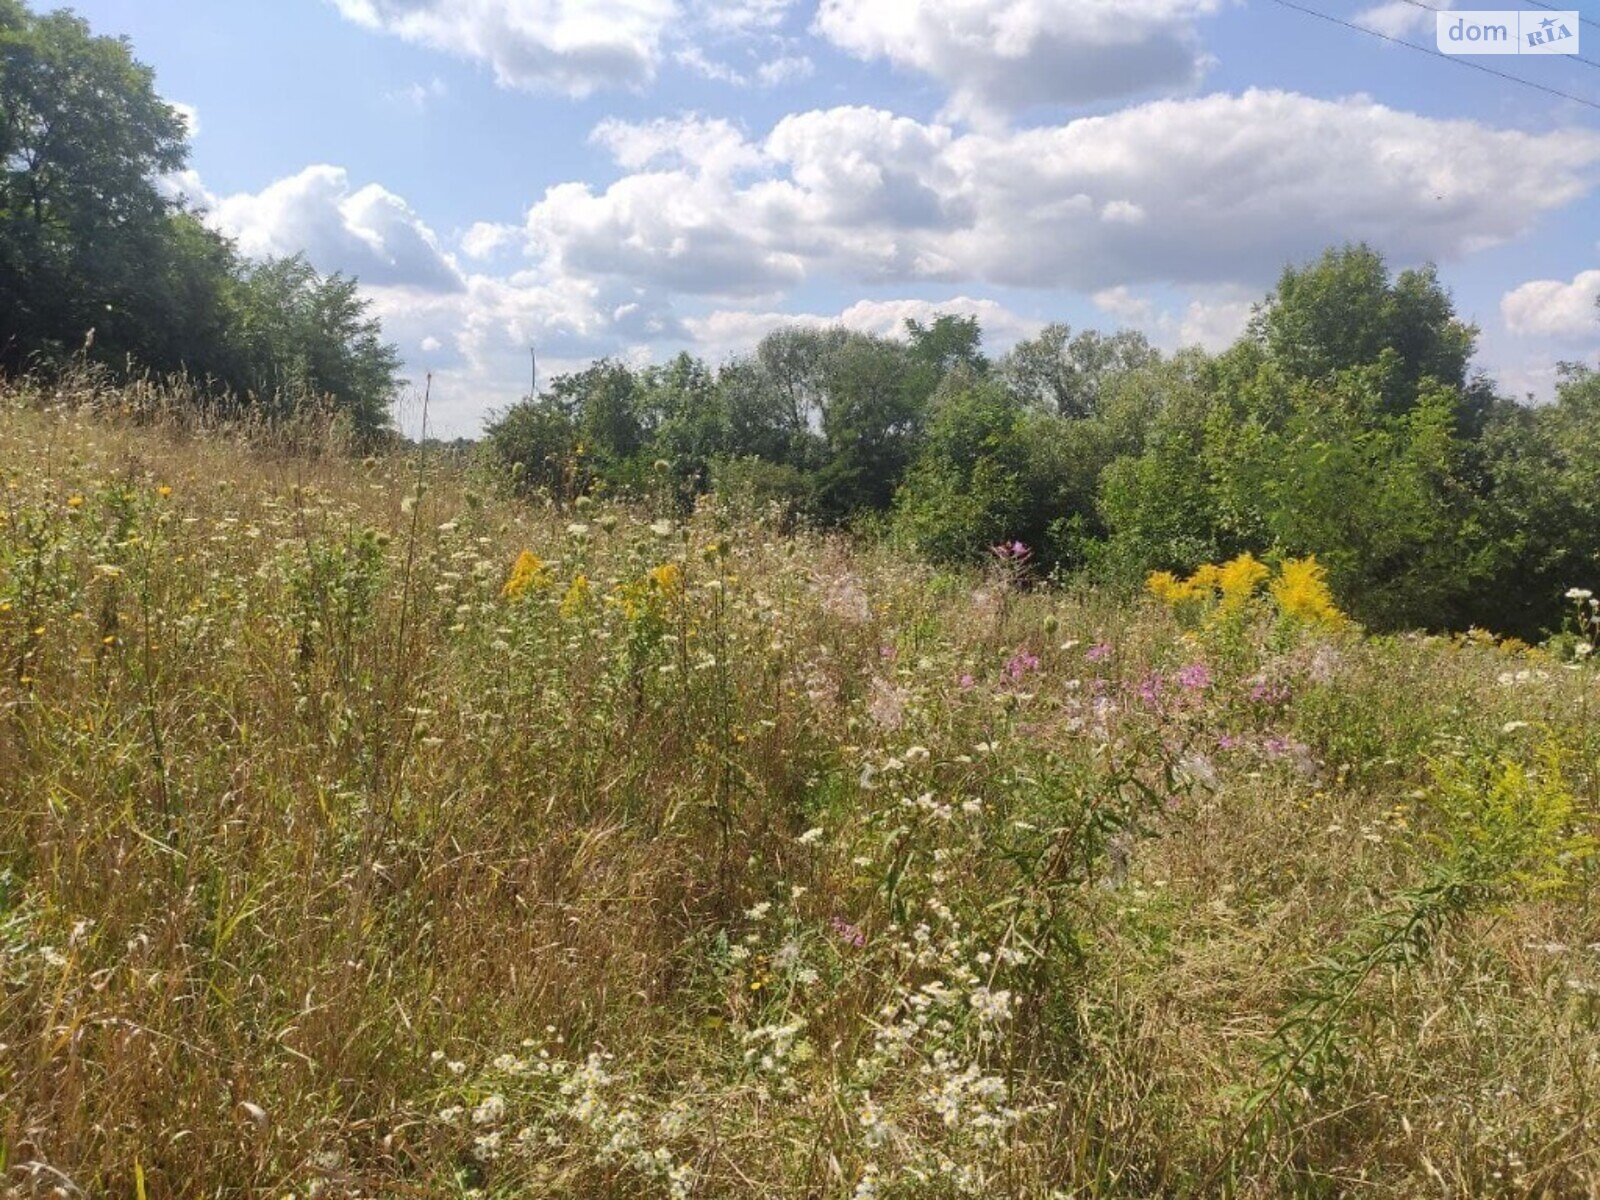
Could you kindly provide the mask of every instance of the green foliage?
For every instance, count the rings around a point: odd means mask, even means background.
[[[178,170],[185,162],[184,127],[179,115],[155,93],[153,72],[135,61],[125,41],[91,36],[86,22],[66,11],[34,16],[15,0],[0,5],[0,327],[8,333],[0,361],[14,366],[38,350],[76,351],[92,329],[112,356],[134,349],[132,322],[139,321],[138,270],[150,249],[163,243],[168,206],[153,182],[157,174]]]
[[[856,334],[841,346],[829,365],[821,426],[827,456],[816,477],[816,506],[826,520],[842,520],[858,510],[882,511],[888,508],[898,483],[909,465],[925,418],[927,395],[918,384],[927,377],[907,368],[913,365],[904,345]]]
[[[1212,1172],[1213,1178],[1230,1166],[1237,1151],[1296,1124],[1304,1110],[1348,1072],[1352,1057],[1352,1015],[1369,980],[1379,972],[1414,970],[1425,964],[1444,935],[1476,913],[1570,886],[1596,846],[1562,772],[1560,746],[1547,741],[1533,766],[1503,753],[1470,750],[1432,760],[1429,806],[1438,826],[1430,840],[1438,849],[1422,883],[1401,893],[1319,957],[1299,983],[1297,995],[1273,1036],[1262,1064],[1266,1081],[1249,1099],[1245,1122]]]
[[[1259,563],[1228,563],[1201,579],[1229,626],[1191,636],[1165,607],[1037,585],[1019,570],[937,568],[879,545],[796,529],[728,503],[748,479],[810,483],[797,466],[747,456],[711,458],[716,496],[688,516],[583,496],[579,518],[546,504],[484,503],[472,464],[441,454],[307,459],[37,402],[35,384],[0,392],[0,979],[0,1138],[21,1188],[67,1179],[85,1195],[367,1195],[832,1197],[1429,1195],[1581,1195],[1600,1169],[1600,1146],[1574,1135],[1600,1082],[1600,987],[1587,933],[1600,917],[1590,858],[1596,793],[1593,661],[1468,639],[1366,637],[1268,611],[1315,608],[1263,580]],[[1100,431],[1051,465],[1118,446],[1114,425],[1042,414],[964,371],[939,390],[916,457],[978,478],[989,463],[1029,480],[1042,431]],[[646,431],[708,395],[690,365],[634,393]],[[1181,383],[1182,371],[1141,379],[1137,404]]]
[[[1383,402],[1390,412],[1409,409],[1424,379],[1462,388],[1478,331],[1456,320],[1452,304],[1431,267],[1401,272],[1392,282],[1382,256],[1366,245],[1327,251],[1316,264],[1285,269],[1277,289],[1253,319],[1252,333],[1289,377],[1311,381],[1328,380],[1343,370],[1383,363],[1387,366]]]
[[[1483,470],[1495,501],[1486,518],[1489,537],[1500,547],[1505,565],[1502,578],[1515,581],[1515,586],[1487,587],[1478,593],[1473,619],[1487,627],[1530,637],[1551,627],[1564,589],[1578,585],[1600,593],[1600,371],[1568,364],[1552,404],[1538,407],[1504,404],[1496,408],[1482,442]]]
[[[86,22],[66,10],[36,16],[14,0],[0,0],[0,331],[0,371],[55,367],[80,354],[111,369],[187,375],[205,389],[276,410],[330,400],[366,436],[387,428],[399,363],[350,279],[318,276],[300,257],[260,265],[242,261],[232,246],[171,197],[159,179],[182,168],[188,158],[184,120],[156,91],[153,71],[136,61],[126,40],[93,36]]]
[[[573,492],[601,486],[654,497],[668,491],[679,514],[719,480],[752,500],[825,525],[891,531],[940,564],[977,561],[998,541],[1026,543],[1036,571],[1059,576],[1072,571],[1130,590],[1156,570],[1185,572],[1247,552],[1268,558],[1314,558],[1326,568],[1338,604],[1369,630],[1486,626],[1535,641],[1559,624],[1561,593],[1600,574],[1597,382],[1589,369],[1568,367],[1555,404],[1535,410],[1495,398],[1488,382],[1466,376],[1476,330],[1460,321],[1431,267],[1391,275],[1375,250],[1355,245],[1286,271],[1238,344],[1216,357],[1194,348],[1164,358],[1138,333],[1101,334],[1053,324],[990,364],[976,319],[945,314],[906,324],[903,342],[838,329],[782,328],[715,372],[688,355],[638,372],[608,359],[553,385],[549,409],[500,421],[489,436],[499,460],[519,472],[515,485]]]
[[[395,349],[382,341],[381,327],[358,292],[356,279],[340,275],[321,276],[300,256],[241,267],[236,293],[236,315],[232,336],[243,364],[230,386],[261,404],[283,408],[330,395],[363,433],[375,432],[389,424],[388,406],[396,387],[399,359]]]
[[[1107,335],[1091,330],[1080,331],[1075,337],[1067,324],[1048,325],[1037,337],[1018,343],[1001,361],[998,372],[1009,388],[1027,404],[1075,421],[1098,414],[1104,392],[1121,375],[1155,364],[1161,358],[1140,332],[1126,330]]]
[[[571,413],[555,398],[538,397],[520,401],[491,421],[486,430],[487,448],[510,482],[511,490],[519,494],[544,493],[560,504],[575,498],[582,486],[578,454],[579,434]]]
[[[644,370],[604,358],[500,413],[487,431],[490,460],[514,492],[548,492],[560,505],[603,488],[665,504],[683,516],[719,481],[742,499],[826,526],[893,530],[942,564],[974,560],[1001,539],[1026,542],[1036,568],[1133,587],[1154,570],[1187,571],[1240,554],[1318,558],[1343,608],[1370,629],[1489,627],[1535,640],[1559,625],[1563,590],[1600,579],[1600,382],[1591,368],[1567,366],[1555,404],[1537,410],[1497,398],[1489,381],[1468,376],[1478,330],[1461,320],[1432,266],[1393,273],[1373,247],[1349,244],[1285,270],[1236,345],[1214,358],[1195,348],[1164,359],[1139,332],[1102,333],[1053,323],[991,362],[977,317],[944,313],[905,322],[899,340],[837,328],[784,327],[718,369],[686,354]],[[38,15],[17,0],[0,3],[0,372],[90,363],[103,373],[186,374],[195,396],[229,399],[275,418],[309,406],[342,412],[362,437],[386,431],[400,363],[351,278],[319,275],[301,256],[252,264],[172,195],[167,179],[187,162],[184,124],[124,40],[96,36],[70,10]]]

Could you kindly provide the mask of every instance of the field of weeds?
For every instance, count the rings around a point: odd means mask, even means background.
[[[1338,615],[1313,563],[1230,563],[1130,601],[1034,586],[1024,547],[1004,549],[987,575],[939,573],[885,549],[800,534],[708,504],[690,522],[603,502],[558,513],[509,503],[467,464],[411,455],[363,461],[132,421],[15,392],[0,401],[0,1160],[11,1195],[140,1197],[587,1197],[1600,1196],[1600,906],[1591,851],[1600,803],[1600,677],[1584,653],[1594,609],[1577,593],[1568,637],[1542,650],[1478,636],[1370,638]]]

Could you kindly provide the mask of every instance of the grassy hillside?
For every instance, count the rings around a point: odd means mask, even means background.
[[[459,465],[290,453],[9,394],[0,416],[0,1156],[17,1194],[115,1196],[1051,1197],[1192,1195],[1583,1196],[1600,1192],[1600,906],[1590,848],[1600,806],[1600,677],[1588,663],[1486,637],[1370,639],[1326,608],[1307,564],[1261,578],[1249,562],[1131,603],[1028,587],[1026,563],[998,560],[989,576],[937,573],[886,551],[774,530],[756,516],[707,507],[688,525],[601,504],[559,514],[508,504]]]

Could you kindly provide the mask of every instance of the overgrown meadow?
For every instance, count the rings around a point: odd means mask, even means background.
[[[1593,1196],[1600,1193],[1600,920],[1593,851],[1600,791],[1595,607],[1575,591],[1568,631],[1541,649],[1484,635],[1370,637],[1341,613],[1315,560],[1215,563],[1132,598],[1041,587],[1023,545],[1000,547],[985,572],[937,572],[888,547],[813,536],[705,499],[692,521],[607,502],[554,510],[509,501],[473,464],[435,455],[367,459],[155,421],[124,396],[53,396],[19,387],[0,400],[0,1152],[10,1195],[140,1197],[586,1197]]]

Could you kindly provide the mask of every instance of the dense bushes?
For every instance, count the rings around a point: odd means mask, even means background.
[[[556,381],[548,394],[512,407],[489,430],[489,448],[523,486],[566,496],[594,487],[659,492],[665,474],[683,510],[720,479],[830,526],[872,520],[939,562],[972,561],[1000,540],[1027,543],[1035,571],[1087,571],[1098,580],[1132,586],[1154,570],[1187,570],[1246,551],[1278,557],[1317,556],[1351,614],[1373,628],[1484,626],[1532,637],[1558,621],[1562,589],[1600,574],[1596,513],[1600,384],[1592,372],[1570,367],[1555,405],[1535,410],[1498,397],[1490,381],[1467,374],[1477,330],[1461,322],[1430,268],[1391,275],[1376,251],[1356,245],[1286,271],[1236,346],[1215,357],[1194,349],[1164,358],[1135,332],[1106,336],[1052,325],[991,364],[974,319],[942,316],[894,341],[836,329],[784,328],[715,373],[689,356],[640,372],[610,361]]]

